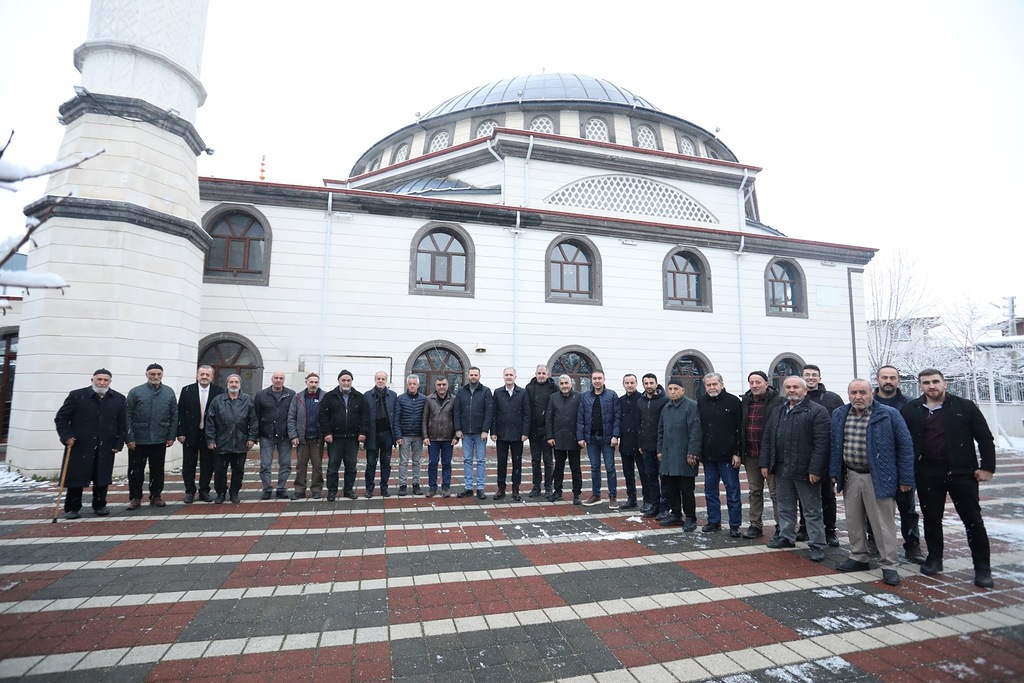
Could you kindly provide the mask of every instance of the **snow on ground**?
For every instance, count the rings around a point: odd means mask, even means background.
[[[0,463],[0,490],[4,490],[41,488],[45,488],[49,486],[49,482],[41,481],[35,481],[25,477],[20,473],[16,471],[11,471],[9,464],[5,462]]]

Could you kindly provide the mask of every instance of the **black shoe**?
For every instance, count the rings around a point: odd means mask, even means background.
[[[289,495],[288,495],[287,491],[283,490],[284,489],[280,489],[276,491],[276,498],[279,499],[289,499]]]
[[[327,499],[328,502],[335,502],[336,498],[336,492],[328,492]]]
[[[225,494],[223,493],[218,493],[215,499],[215,504],[223,504],[225,501]]]
[[[529,492],[528,497],[531,498],[536,498],[541,496],[541,492],[539,488],[534,488]]]
[[[661,511],[656,515],[654,519],[659,522],[671,515],[670,511],[666,509]]]
[[[917,564],[922,564],[926,558],[919,545],[911,545],[905,549],[905,556],[908,561]]]
[[[836,566],[836,570],[840,572],[845,572],[864,571],[869,570],[870,566],[869,563],[865,562],[856,561],[851,558],[848,558]]]
[[[683,531],[689,533],[695,531],[697,527],[697,523],[696,518],[687,518],[684,522],[683,527]]]
[[[779,526],[775,526],[775,531],[773,535],[773,538],[778,538],[781,534],[781,530]]]
[[[810,548],[809,559],[815,562],[820,562],[824,561],[825,557],[825,551],[824,547],[818,546],[813,546]]]
[[[408,489],[407,485],[400,485],[398,494],[399,496],[403,496],[408,495]]]
[[[578,495],[574,495],[572,504],[575,506],[581,506],[582,504],[581,497]]]
[[[192,504],[194,501],[195,496],[194,493],[186,493],[184,497],[183,502],[186,504]]]
[[[451,494],[450,493],[450,488],[448,487],[442,487],[441,492],[442,499],[443,498],[449,498]]]
[[[473,490],[464,490],[456,495],[456,497],[461,499],[471,497],[475,494]]]
[[[430,487],[427,492],[426,497],[431,498],[437,495],[437,488],[435,487]]]
[[[900,584],[901,579],[897,570],[893,569],[883,569],[882,573],[884,583],[891,586],[896,586]],[[990,583],[991,585],[991,578]]]
[[[522,498],[519,492],[513,492],[512,496],[511,498],[513,502],[522,502]]]
[[[750,526],[743,535],[744,538],[751,539],[758,538],[763,536],[763,531],[761,528]]]
[[[994,584],[990,568],[976,568],[975,573],[974,584],[979,587],[984,588],[993,588]]]
[[[71,510],[73,511],[67,511],[64,516],[64,519],[69,520],[74,520],[80,518],[80,513],[77,511]]]
[[[368,489],[364,492],[364,497],[367,499],[372,499],[374,494],[372,490]]]
[[[565,498],[562,492],[552,492],[545,498],[552,503],[561,501]]]
[[[802,527],[797,530],[795,538],[796,542],[807,542],[809,538],[806,531],[806,528]]]
[[[840,543],[835,530],[831,529],[832,530],[826,530],[825,539],[826,537],[826,544],[831,547],[839,547]]]
[[[316,491],[312,493],[312,498],[317,500],[321,499],[323,495],[321,491]]]
[[[412,491],[413,495],[420,495],[421,493],[421,488],[420,484],[414,484],[412,488]]]
[[[101,517],[105,516],[109,516],[110,513],[108,508],[105,506],[98,508],[94,509],[94,514]]]
[[[381,487],[381,496],[387,498],[391,496],[389,489],[385,487]]]
[[[262,492],[261,500],[269,500],[271,499],[273,495],[271,491],[267,490],[266,490]]]
[[[493,500],[501,500],[505,498],[505,492],[503,491],[499,491],[493,495]]]
[[[795,544],[784,537],[780,535],[772,539],[767,543],[767,547],[775,549],[784,548],[791,548],[795,547]]]
[[[659,522],[661,526],[670,527],[674,527],[683,526],[683,520],[681,515],[670,514],[663,519],[663,520]]]
[[[208,502],[206,503],[214,502],[214,497],[209,492],[199,493],[199,500],[203,502]]]
[[[347,498],[348,498],[352,500],[357,500],[358,498],[357,494],[354,493],[354,491],[350,491],[344,494]]]
[[[238,493],[230,495],[230,499],[233,504],[239,504],[240,502],[240,497]]]
[[[486,500],[487,498],[486,494],[485,494],[483,489],[477,490],[476,497],[479,500]]]
[[[920,570],[923,575],[928,576],[932,576],[943,571],[942,558],[933,559],[929,557],[922,564]]]
[[[729,534],[730,538],[740,538],[741,534],[739,528],[740,527],[730,527]]]
[[[624,503],[620,504],[619,509],[624,510],[635,509],[639,507],[636,500],[628,500]]]
[[[648,519],[657,517],[659,513],[658,509],[652,507],[642,512],[642,517]]]
[[[701,529],[702,532],[707,533],[713,532],[721,530],[721,523],[706,523]]]

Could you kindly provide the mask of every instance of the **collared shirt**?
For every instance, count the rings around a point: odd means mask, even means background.
[[[852,408],[847,415],[844,428],[843,460],[847,467],[857,472],[864,473],[870,472],[870,466],[867,451],[867,428],[873,406],[869,406],[859,414]]]

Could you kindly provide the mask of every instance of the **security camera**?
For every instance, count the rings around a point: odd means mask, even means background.
[[[477,353],[486,353],[487,349],[482,344],[478,344],[474,351]]]

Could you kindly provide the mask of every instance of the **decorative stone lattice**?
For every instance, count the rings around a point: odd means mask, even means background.
[[[393,163],[397,163],[402,162],[408,159],[409,150],[409,146],[406,142],[400,145],[395,154]]]
[[[637,145],[638,147],[646,149],[658,149],[657,137],[654,130],[650,126],[642,125],[636,129]]]
[[[589,140],[606,142],[609,140],[607,124],[602,119],[594,117],[587,121],[585,127],[585,138]]]
[[[680,137],[679,142],[680,153],[685,155],[696,156],[697,154],[695,146],[692,140],[687,137]]]
[[[476,138],[488,137],[493,134],[493,133],[498,124],[493,120],[485,120],[478,125],[476,133]]]
[[[429,152],[435,152],[447,148],[450,143],[449,133],[446,131],[438,131],[431,139],[429,148]]]
[[[718,219],[687,194],[667,185],[636,176],[610,175],[584,179],[564,187],[549,196],[546,202],[555,205],[661,217],[696,222],[718,224]]]
[[[538,116],[532,120],[529,130],[532,132],[547,133],[554,133],[554,124],[552,119],[547,116]]]

